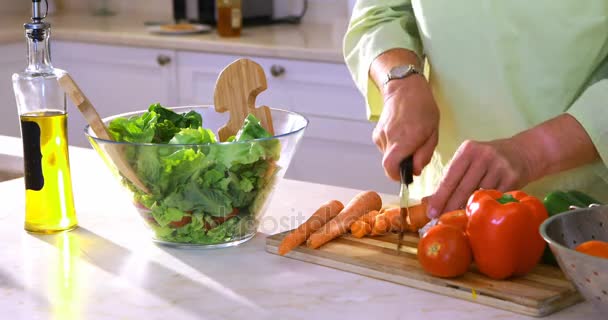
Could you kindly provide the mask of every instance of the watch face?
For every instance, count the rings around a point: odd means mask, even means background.
[[[386,80],[385,80],[384,84],[387,84],[389,80],[396,79],[402,79],[412,74],[414,74],[419,73],[413,65],[404,65],[392,68],[386,76]]]
[[[410,74],[412,69],[412,66],[408,65],[404,65],[392,69],[390,73],[391,78],[402,78]]]
[[[401,66],[397,68],[397,74],[402,77],[410,73],[412,68],[410,65],[405,65],[407,66]]]

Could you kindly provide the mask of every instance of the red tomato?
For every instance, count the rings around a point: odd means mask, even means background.
[[[178,221],[173,221],[169,223],[169,226],[173,228],[180,228],[192,222],[192,217],[189,215],[184,215],[182,219]]]
[[[228,216],[222,217],[212,217],[213,222],[214,220],[215,225],[212,225],[206,222],[205,223],[205,229],[208,230],[212,229],[216,226],[221,224],[232,218],[236,216],[239,212],[238,208],[233,208],[232,212],[227,215]]]
[[[472,252],[468,239],[463,231],[456,227],[444,224],[433,227],[419,240],[417,257],[424,270],[432,275],[440,277],[456,277],[466,273],[472,261]]]
[[[438,222],[439,225],[449,225],[454,226],[462,230],[462,231],[466,231],[466,229],[468,222],[468,217],[465,210],[455,210],[442,214],[439,219]]]

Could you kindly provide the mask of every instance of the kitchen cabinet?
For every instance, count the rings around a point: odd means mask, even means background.
[[[52,49],[52,59],[55,66],[67,70],[72,76],[96,108],[100,115],[104,117],[121,113],[145,109],[152,103],[159,102],[166,105],[176,105],[176,91],[175,52],[171,50],[153,49],[59,41],[54,41]],[[86,122],[74,105],[70,101],[68,105],[69,123],[68,130],[70,144],[80,146],[90,146],[83,132]]]
[[[364,189],[373,189],[385,192],[394,192],[396,186],[385,177],[381,164],[381,156],[371,139],[374,125],[366,120],[364,101],[354,84],[344,64],[301,61],[271,58],[250,57],[263,67],[268,77],[268,89],[258,97],[257,104],[294,111],[303,114],[311,121],[300,147],[286,174],[286,178]],[[211,104],[213,100],[213,90],[218,73],[238,56],[188,52],[177,52],[177,67],[180,105],[203,104]]]
[[[20,137],[20,132],[18,115],[12,83],[12,74],[23,70],[27,63],[25,52],[24,43],[19,43],[0,45],[0,135],[6,135]]]

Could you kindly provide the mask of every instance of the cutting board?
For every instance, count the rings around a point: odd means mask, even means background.
[[[479,273],[473,265],[465,275],[452,279],[437,278],[425,273],[419,264],[416,257],[418,237],[415,233],[409,233],[404,236],[404,244],[400,253],[396,252],[397,234],[391,234],[379,237],[367,237],[359,239],[346,235],[334,240],[317,250],[301,246],[288,253],[287,257],[404,285],[497,308],[532,316],[541,317],[582,301],[582,297],[565,277],[559,268],[540,264],[529,275],[508,280],[493,280]],[[267,237],[266,250],[277,255],[277,247],[287,232]]]

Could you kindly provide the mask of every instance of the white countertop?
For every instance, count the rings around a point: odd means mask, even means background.
[[[475,319],[529,319],[524,316],[387,282],[273,255],[264,251],[265,233],[260,233],[252,240],[236,248],[209,250],[190,250],[166,248],[152,243],[143,224],[127,198],[93,150],[72,147],[70,153],[75,199],[80,228],[70,232],[45,236],[28,234],[23,229],[24,187],[22,178],[0,183],[0,201],[3,205],[0,216],[0,311],[11,319],[252,319]],[[348,200],[357,190],[285,180],[279,184],[260,228],[260,232],[275,233],[289,228],[289,218],[301,212],[306,217],[322,202],[328,199]],[[545,318],[550,320],[565,319],[606,319],[593,311],[589,303],[581,303]],[[0,154],[18,155],[22,152],[20,139],[0,136]]]
[[[105,17],[98,17],[83,13],[71,14],[60,14],[50,17],[49,21],[52,25],[52,39],[58,40],[167,49],[208,52],[248,56],[256,56],[343,63],[342,48],[342,38],[346,28],[347,22],[343,20],[328,24],[305,23],[300,25],[280,25],[253,27],[243,29],[242,36],[237,38],[220,38],[215,31],[205,34],[173,36],[150,34],[143,23],[149,19],[128,15]],[[14,15],[0,19],[0,44],[24,41],[23,23],[29,20],[27,16]]]

